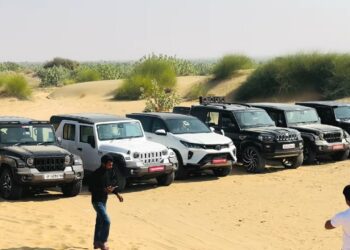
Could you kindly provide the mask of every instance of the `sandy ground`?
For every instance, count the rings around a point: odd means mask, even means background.
[[[213,249],[250,249],[254,250],[285,249],[341,249],[341,229],[327,231],[323,229],[324,221],[338,211],[346,209],[341,191],[350,180],[349,161],[339,163],[331,163],[315,166],[308,166],[293,170],[276,169],[270,168],[263,174],[248,174],[240,167],[235,168],[231,176],[218,179],[212,176],[200,176],[181,182],[177,182],[168,187],[156,187],[153,182],[128,188],[124,194],[125,203],[117,203],[116,197],[110,197],[108,208],[112,221],[110,240],[111,249],[170,249]],[[76,198],[62,198],[59,192],[51,191],[47,194],[30,198],[20,201],[12,202],[0,200],[0,249],[91,249],[95,214],[91,206],[89,194],[85,191]],[[18,101],[12,98],[1,99],[0,115],[18,115],[47,120],[52,114],[78,112],[96,112],[122,114],[142,111],[144,105],[143,101],[127,102],[111,102],[106,95],[85,94],[79,98],[75,95],[63,97],[47,98],[52,91],[61,92],[65,89],[56,90],[47,90],[35,91],[32,101]]]

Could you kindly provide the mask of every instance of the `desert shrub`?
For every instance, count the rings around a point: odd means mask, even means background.
[[[76,61],[75,61],[68,59],[56,57],[53,60],[46,63],[45,63],[43,67],[45,68],[62,67],[67,69],[72,70],[76,69],[79,65],[80,64]]]
[[[0,63],[0,72],[5,71],[18,71],[22,68],[19,64],[11,62],[3,62],[5,63]]]
[[[41,84],[39,84],[43,87],[54,86],[59,86],[63,85],[63,82],[69,79],[72,79],[72,75],[71,77],[72,72],[66,68],[59,66],[60,67],[55,66],[51,68],[44,68],[40,69],[37,73],[37,75],[41,80]]]
[[[143,89],[141,97],[142,99],[146,99],[146,105],[144,111],[147,112],[160,112],[167,111],[171,110],[174,106],[180,103],[180,97],[174,92],[169,89],[160,86],[156,81],[152,81],[150,91],[146,92]]]
[[[174,70],[170,63],[166,61],[155,58],[150,58],[136,64],[132,72],[117,91],[115,95],[115,99],[133,100],[137,99],[141,96],[142,90],[146,93],[151,89],[152,85],[152,81],[155,80],[160,87],[165,88],[170,88],[174,86],[176,82],[176,75]]]
[[[254,64],[252,60],[248,57],[243,55],[227,55],[218,61],[213,70],[214,77],[217,79],[225,79],[230,77],[239,70],[242,69],[246,69],[253,68]]]
[[[74,78],[76,82],[81,82],[96,81],[101,79],[101,77],[98,71],[94,69],[86,68],[80,68],[75,72],[74,76],[75,74]]]
[[[310,54],[299,54],[275,58],[263,64],[259,67],[249,76],[247,80],[238,90],[235,97],[239,100],[247,100],[259,97],[268,97],[276,95],[291,95],[299,93],[307,89],[311,89],[320,93],[326,99],[333,99],[345,97],[350,95],[350,54],[328,54],[312,53]]]
[[[32,91],[31,90],[27,81],[24,76],[14,73],[3,73],[5,74],[0,74],[0,85],[2,94],[3,94],[7,96],[11,96],[16,97],[20,99],[28,99],[30,96]]]

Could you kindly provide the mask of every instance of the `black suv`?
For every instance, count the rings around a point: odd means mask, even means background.
[[[343,103],[332,101],[312,101],[310,102],[304,102],[296,103],[296,104],[310,107],[315,108],[318,114],[321,119],[321,123],[335,126],[339,127],[343,129],[348,133],[350,133],[350,104]]]
[[[302,137],[304,141],[304,161],[309,164],[315,162],[318,156],[323,155],[330,155],[335,161],[345,160],[349,154],[349,145],[347,135],[342,129],[334,126],[320,124],[320,119],[315,109],[310,107],[290,104],[272,103],[254,103],[253,106],[265,109],[278,126],[288,127],[296,129],[301,132]]]
[[[238,161],[242,163],[246,168],[248,172],[260,172],[264,170],[266,164],[266,160],[280,161],[287,168],[297,168],[303,163],[303,144],[301,136],[299,132],[293,129],[276,127],[274,123],[265,110],[242,104],[226,103],[223,98],[215,97],[202,97],[199,105],[194,105],[190,108],[182,107],[175,107],[173,111],[179,113],[188,113],[198,118],[214,129],[217,133],[221,133],[231,138],[236,146]]]
[[[36,189],[42,189],[48,187],[61,186],[64,196],[74,196],[79,194],[82,185],[83,173],[83,169],[82,162],[80,158],[57,146],[57,142],[53,128],[48,122],[37,121],[25,118],[17,117],[0,117],[0,193],[3,198],[8,199],[19,199],[25,190]]]

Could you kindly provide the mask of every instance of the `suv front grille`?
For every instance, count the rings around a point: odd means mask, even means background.
[[[145,164],[158,163],[161,161],[162,157],[162,152],[160,151],[158,152],[152,152],[144,153],[140,153],[140,157],[141,161]]]
[[[219,144],[217,145],[204,145],[204,149],[209,149],[220,150],[225,148],[229,148],[229,145],[227,144]]]
[[[34,161],[34,165],[37,170],[42,172],[49,171],[62,171],[65,169],[64,162],[65,161],[64,157],[52,157],[48,158],[35,158]]]
[[[324,138],[328,143],[341,142],[342,142],[341,134],[340,132],[336,132],[334,133],[326,133],[324,134]]]
[[[282,135],[278,135],[276,139],[278,139],[276,140],[280,142],[291,141],[297,141],[298,139],[298,138],[297,134],[284,134]]]

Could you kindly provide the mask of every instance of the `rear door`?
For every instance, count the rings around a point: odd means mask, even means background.
[[[100,163],[100,157],[98,153],[97,138],[95,133],[94,126],[90,124],[79,124],[79,131],[77,149],[79,152],[84,164],[84,168],[89,171],[93,171],[99,167]],[[95,141],[94,145],[91,145],[91,141]]]
[[[78,123],[73,121],[64,121],[63,124],[61,141],[60,145],[65,149],[74,154],[76,154],[80,156],[80,152],[77,150],[78,132]]]

